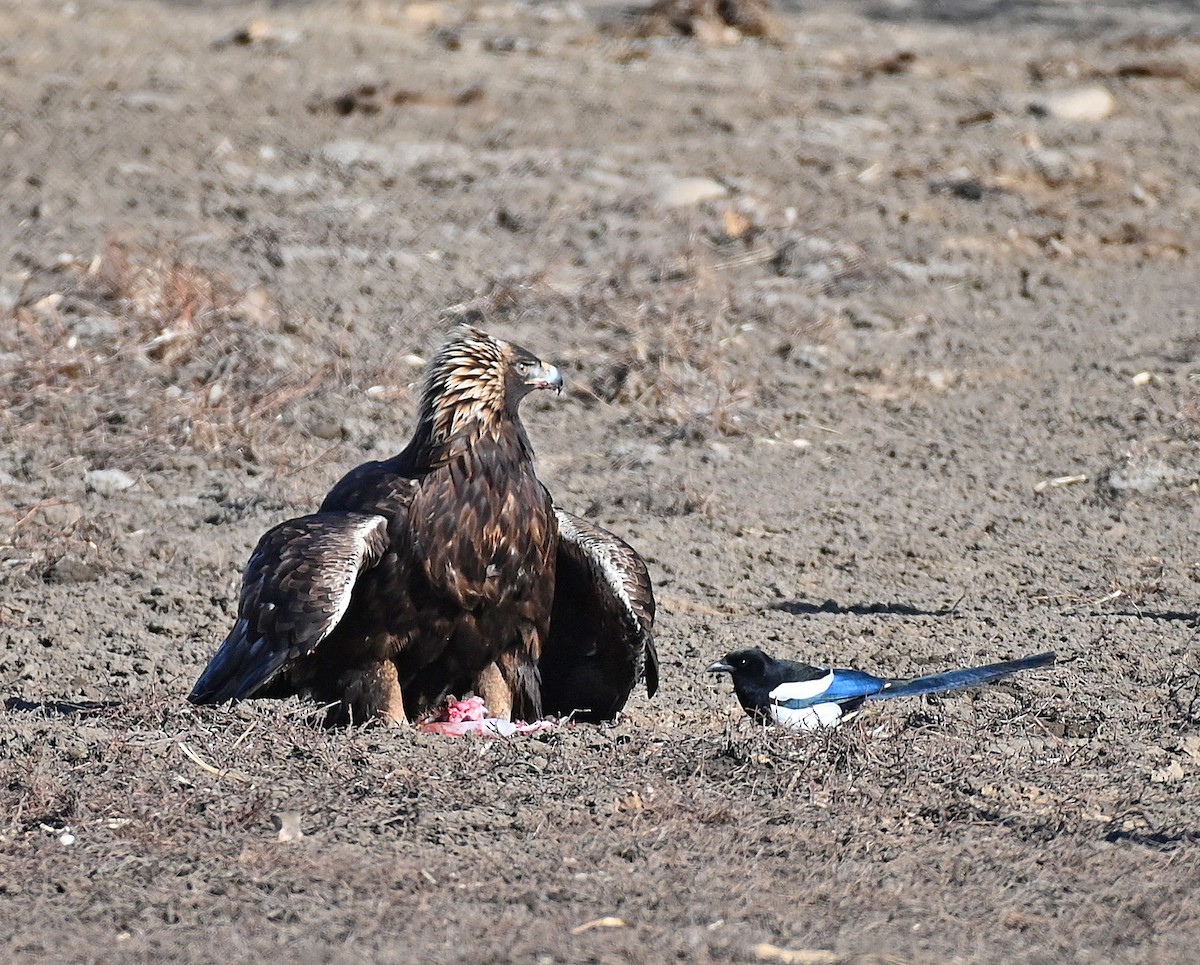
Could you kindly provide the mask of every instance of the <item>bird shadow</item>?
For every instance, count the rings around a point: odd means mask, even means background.
[[[91,714],[113,709],[121,704],[117,701],[76,701],[51,699],[38,701],[31,701],[16,696],[5,698],[4,706],[7,711],[33,713],[46,717],[70,716]]]
[[[921,608],[902,603],[866,603],[842,604],[832,600],[816,603],[808,601],[796,600],[771,603],[768,608],[794,615],[811,615],[824,614],[866,616],[880,615],[909,617],[913,616],[944,617],[954,615],[962,598],[947,606],[937,609]]]
[[[1098,0],[1085,4],[1065,4],[1058,0],[909,0],[900,4],[894,0],[844,0],[840,5],[844,11],[855,13],[869,20],[894,23],[946,24],[1010,31],[1014,26],[1037,25],[1052,26],[1075,35],[1094,35],[1128,22],[1127,5],[1123,0]],[[1193,0],[1141,0],[1141,8],[1145,14],[1153,13],[1163,16],[1190,17],[1194,12]],[[780,9],[793,13],[802,13],[811,5],[800,0],[779,0]]]
[[[1167,622],[1180,622],[1196,624],[1200,624],[1200,612],[1195,612],[1167,610],[1159,611],[1138,608],[1109,611],[1112,615]]]
[[[769,603],[767,608],[795,615],[816,615],[820,614],[866,616],[903,616],[946,617],[954,615],[962,601],[961,597],[950,605],[936,609],[923,608],[901,603],[865,603],[843,604],[830,599],[820,603],[801,600],[793,600]],[[1112,615],[1155,621],[1189,623],[1200,626],[1200,611],[1154,610],[1139,608],[1104,611]]]

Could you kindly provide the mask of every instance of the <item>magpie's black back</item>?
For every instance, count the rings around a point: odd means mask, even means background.
[[[828,670],[793,661],[776,659],[757,648],[747,648],[728,653],[725,657],[709,666],[708,672],[726,672],[730,674],[740,704],[751,716],[769,716],[771,703],[769,694],[783,683],[816,680],[826,675]]]

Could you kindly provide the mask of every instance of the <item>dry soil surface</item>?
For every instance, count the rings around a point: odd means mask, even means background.
[[[274,4],[11,0],[0,7],[0,608],[0,957],[10,961],[583,962],[1190,962],[1200,939],[1197,487],[1200,483],[1200,14],[1188,2],[808,2],[763,23],[745,3],[678,3],[654,17],[576,2],[323,2]],[[309,510],[348,466],[398,450],[412,425],[419,368],[450,325],[468,319],[523,343],[566,370],[571,390],[524,407],[541,475],[560,503],[617,531],[645,554],[657,586],[663,689],[612,726],[571,728],[514,742],[443,739],[376,727],[324,732],[297,702],[193,710],[183,697],[231,621],[241,564],[265,527]],[[903,676],[1055,648],[1059,666],[963,696],[882,703],[841,731],[804,738],[754,730],[705,663],[742,645]]]

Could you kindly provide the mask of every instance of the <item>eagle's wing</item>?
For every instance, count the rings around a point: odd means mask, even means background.
[[[608,720],[617,716],[638,682],[644,679],[649,696],[658,688],[658,659],[652,634],[655,608],[651,583],[644,561],[628,544],[610,532],[556,507],[559,534],[554,599],[549,633],[540,661],[543,709],[546,713],[561,716],[573,713],[580,720]]]
[[[196,683],[188,699],[196,704],[214,704],[252,696],[288,665],[312,652],[335,628],[348,609],[358,575],[377,564],[389,545],[388,520],[381,515],[346,512],[324,512],[289,520],[271,529],[261,538],[245,569],[236,623]]]

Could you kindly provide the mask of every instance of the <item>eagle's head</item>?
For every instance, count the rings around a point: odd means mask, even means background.
[[[444,444],[466,430],[499,432],[506,423],[517,423],[518,402],[535,389],[551,389],[561,393],[563,379],[557,368],[544,362],[523,347],[500,340],[477,328],[464,325],[454,331],[438,351],[429,367],[421,402],[421,423],[427,427],[434,445]]]

